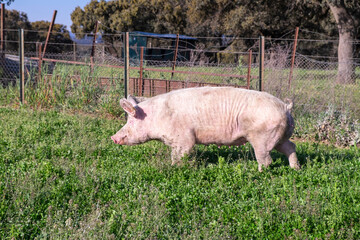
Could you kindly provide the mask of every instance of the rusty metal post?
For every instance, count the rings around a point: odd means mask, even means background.
[[[93,71],[94,60],[95,52],[95,46],[97,34],[98,28],[98,21],[96,21],[94,35],[92,45],[92,49],[90,59],[91,67],[91,71]]]
[[[259,41],[259,91],[263,91],[264,71],[264,61],[265,41],[264,36],[260,36]]]
[[[139,96],[142,96],[143,94],[143,59],[144,47],[141,47],[140,50],[140,71],[139,86]]]
[[[46,51],[47,47],[51,34],[55,21],[57,13],[57,10],[54,10],[53,17],[49,27],[47,36],[44,47],[43,52],[42,58],[46,57],[45,56]]]
[[[38,64],[38,81],[42,80],[41,79],[42,71],[42,43],[39,43],[38,48],[38,59],[39,57]]]
[[[19,71],[20,97],[20,103],[23,104],[24,102],[24,91],[25,83],[24,85],[25,79],[25,74],[24,51],[24,31],[23,29],[19,29]]]
[[[248,65],[247,80],[247,89],[250,89],[251,71],[252,55],[252,51],[250,48],[248,58]]]
[[[4,60],[5,56],[5,5],[3,2],[1,5],[1,18],[0,22],[1,28],[1,34],[0,32],[1,40],[0,48],[1,54],[1,59]]]
[[[296,52],[297,44],[298,37],[299,27],[296,27],[295,33],[295,37],[294,41],[292,57],[291,61],[291,65],[288,84],[289,90],[291,87],[291,81],[292,81],[294,65],[295,61],[295,56]]]
[[[172,69],[171,78],[172,79],[174,75],[175,68],[177,57],[178,52],[179,40],[179,34],[177,34],[176,39],[176,43],[174,56]]]
[[[125,32],[127,33],[124,33],[124,91],[125,97],[127,97],[129,92],[128,86],[129,82],[129,72],[130,68],[129,63],[129,32]]]

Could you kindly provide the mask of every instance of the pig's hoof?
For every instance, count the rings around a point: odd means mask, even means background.
[[[290,167],[296,170],[300,170],[301,168],[302,167],[298,164],[294,164],[296,165],[293,165]]]
[[[172,161],[171,165],[174,166],[180,166],[181,165],[181,161],[177,160],[176,161]]]

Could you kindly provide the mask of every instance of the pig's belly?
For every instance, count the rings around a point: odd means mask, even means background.
[[[207,145],[211,144],[224,145],[244,145],[247,141],[245,137],[238,133],[236,135],[230,132],[216,130],[214,129],[198,129],[194,131],[195,133],[195,139],[197,144],[203,144]]]

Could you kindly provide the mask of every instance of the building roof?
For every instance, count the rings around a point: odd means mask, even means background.
[[[151,37],[156,38],[165,38],[176,39],[177,35],[178,34],[166,34],[152,33],[146,32],[137,31],[129,33],[131,34],[135,34],[141,36]],[[197,38],[184,35],[179,35],[179,39],[188,40],[197,40]]]

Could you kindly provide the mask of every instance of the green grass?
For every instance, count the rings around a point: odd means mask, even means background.
[[[229,238],[252,239],[360,239],[360,150],[355,147],[341,149],[316,143],[297,143],[297,152],[303,169],[298,172],[290,169],[284,156],[273,151],[274,164],[262,173],[257,172],[257,164],[250,146],[235,147],[197,146],[189,159],[196,162],[173,168],[170,164],[170,150],[161,143],[151,142],[138,146],[120,146],[113,144],[109,137],[124,124],[123,120],[107,119],[97,115],[68,114],[58,111],[34,111],[23,108],[17,110],[7,107],[1,107],[0,115],[0,239],[220,239]]]

